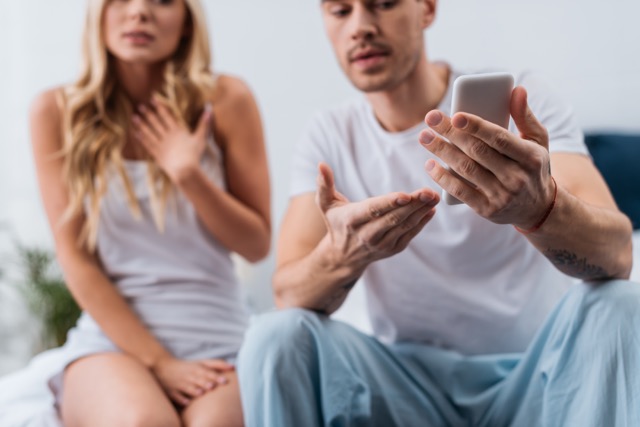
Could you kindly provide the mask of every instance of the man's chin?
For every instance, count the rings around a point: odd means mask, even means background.
[[[363,77],[359,76],[355,78],[350,76],[351,83],[360,91],[366,93],[370,93],[379,92],[391,89],[393,85],[393,80],[387,77]]]

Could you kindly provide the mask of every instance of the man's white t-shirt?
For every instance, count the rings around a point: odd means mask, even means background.
[[[418,342],[455,350],[465,354],[480,354],[524,351],[538,328],[574,280],[562,274],[521,235],[512,226],[490,223],[465,205],[450,206],[440,202],[435,216],[402,253],[370,264],[356,286],[365,286],[368,311],[374,333],[381,341],[388,343],[405,341]],[[425,162],[434,156],[419,144],[418,135],[427,125],[421,124],[402,132],[391,133],[382,128],[366,98],[362,97],[316,116],[297,148],[292,168],[291,197],[316,191],[317,164],[323,160],[333,169],[337,189],[353,202],[396,191],[410,192],[426,187],[442,191],[424,169]],[[516,76],[516,84],[524,86],[529,94],[529,103],[534,113],[549,131],[551,152],[568,152],[589,155],[582,134],[573,119],[570,108],[550,93],[542,83],[527,74]],[[460,73],[452,71],[447,93],[438,109],[448,114],[451,107],[451,90],[453,81]],[[512,120],[509,130],[518,133]]]

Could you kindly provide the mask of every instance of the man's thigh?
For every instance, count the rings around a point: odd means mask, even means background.
[[[342,322],[332,320],[326,316],[300,309],[290,309],[258,317],[249,332],[246,345],[241,352],[239,368],[243,391],[244,402],[258,407],[262,414],[295,411],[281,414],[277,420],[301,420],[307,415],[325,425],[339,425],[343,422],[349,425],[388,426],[452,426],[463,425],[461,416],[446,393],[429,373],[429,359],[419,355],[416,362],[392,348]],[[245,414],[249,414],[254,410],[245,406]],[[276,425],[275,417],[273,422],[265,425]],[[263,385],[256,387],[256,381]]]

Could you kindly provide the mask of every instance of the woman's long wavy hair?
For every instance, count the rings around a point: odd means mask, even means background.
[[[133,107],[121,88],[113,71],[113,58],[107,50],[102,26],[103,14],[108,0],[89,0],[83,40],[83,62],[80,77],[75,83],[65,88],[62,99],[64,115],[63,175],[69,189],[70,199],[64,219],[68,220],[84,212],[86,203],[86,219],[79,241],[92,251],[96,249],[101,201],[107,190],[108,175],[115,171],[122,179],[128,203],[133,215],[140,220],[142,212],[124,165],[123,152]],[[207,100],[214,89],[215,83],[210,67],[211,59],[208,34],[200,0],[185,0],[187,11],[186,25],[192,30],[181,41],[174,55],[168,59],[164,69],[164,82],[159,94],[161,99],[172,111],[177,120],[190,128],[194,128]],[[150,161],[147,176],[153,220],[161,233],[164,228],[166,202],[173,189],[170,181],[154,161]]]

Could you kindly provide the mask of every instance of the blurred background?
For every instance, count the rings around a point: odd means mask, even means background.
[[[441,0],[436,24],[426,33],[428,56],[433,60],[444,60],[463,70],[487,69],[534,70],[573,105],[579,123],[585,131],[640,131],[640,26],[636,24],[640,11],[640,2],[633,0]],[[42,264],[48,262],[37,256],[52,249],[52,240],[39,198],[31,156],[27,122],[29,105],[34,96],[45,88],[70,82],[77,77],[85,0],[0,0],[0,375],[24,366],[32,354],[42,348],[41,325],[30,312],[31,303],[21,287],[26,281],[34,280],[34,261],[41,280],[55,280],[59,273]],[[203,0],[211,33],[215,71],[239,75],[252,87],[262,112],[271,171],[275,237],[287,202],[289,166],[292,150],[306,123],[315,112],[357,95],[340,72],[323,31],[318,0]],[[252,309],[257,312],[272,308],[270,284],[274,263],[272,254],[265,262],[251,266],[241,264],[239,269]],[[356,323],[363,321],[357,308],[361,294],[355,293],[340,315]],[[26,255],[17,248],[21,246],[32,249]]]

